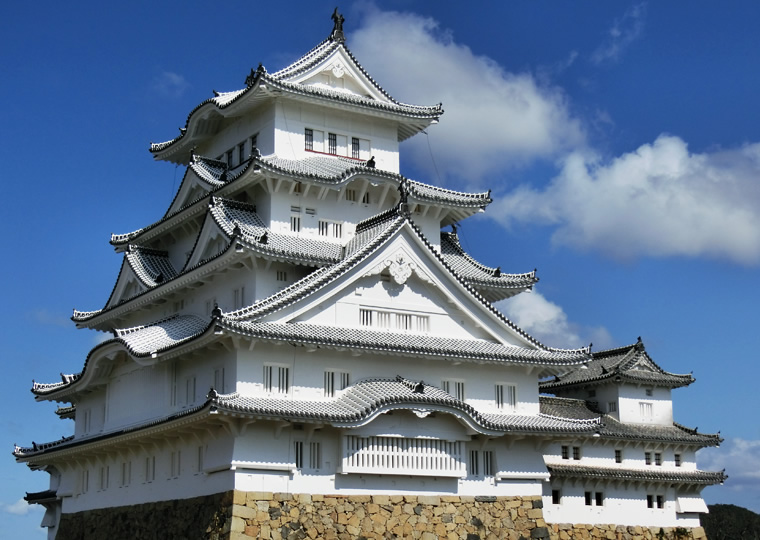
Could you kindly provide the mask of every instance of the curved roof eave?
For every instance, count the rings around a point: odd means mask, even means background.
[[[124,351],[134,359],[155,358],[166,353],[171,350],[184,346],[206,334],[213,334],[210,330],[215,326],[214,321],[210,321],[203,325],[196,321],[196,329],[179,339],[151,349],[139,349],[125,337],[141,329],[150,329],[157,328],[163,323],[179,319],[183,317],[175,315],[134,329],[128,329],[114,331],[115,337],[101,343],[92,348],[86,357],[82,371],[76,374],[68,375],[62,375],[63,382],[50,384],[33,382],[32,392],[37,400],[59,400],[72,393],[78,391],[79,387],[91,381],[93,370],[97,368],[97,363],[102,359],[117,351]],[[192,316],[196,320],[200,322],[200,318]]]

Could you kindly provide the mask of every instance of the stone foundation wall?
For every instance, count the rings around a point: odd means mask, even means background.
[[[189,540],[245,540],[253,538],[280,540],[418,539],[423,540],[571,540],[707,540],[702,528],[682,529],[603,525],[545,524],[540,497],[496,497],[379,495],[369,496],[308,495],[231,491],[210,496],[67,514],[62,515],[57,540]]]

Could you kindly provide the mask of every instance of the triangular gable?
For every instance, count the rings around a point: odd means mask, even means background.
[[[103,309],[109,309],[145,291],[147,288],[142,282],[128,261],[127,254],[125,253],[117,280],[110,296]]]
[[[222,252],[229,245],[230,239],[229,233],[223,230],[213,217],[212,212],[208,210],[191,253],[182,271],[192,268],[201,262]],[[215,204],[212,196],[211,205]]]
[[[370,79],[342,45],[335,48],[332,52],[301,71],[283,76],[278,79],[307,86],[315,86],[332,90],[371,98],[383,102],[391,102],[379,86]]]
[[[222,162],[194,155],[194,160],[189,164],[179,188],[170,206],[166,212],[165,217],[170,215],[226,183],[227,179],[227,166]]]
[[[314,321],[323,324],[331,315],[324,316],[325,310],[332,310],[334,318],[332,324],[360,327],[359,311],[362,300],[356,300],[357,292],[372,289],[374,295],[367,296],[366,309],[388,310],[403,314],[413,314],[415,305],[422,305],[429,309],[431,334],[441,333],[441,325],[432,326],[436,308],[441,315],[438,319],[459,321],[457,332],[463,338],[486,339],[499,343],[533,349],[545,348],[502,316],[452,273],[415,227],[407,219],[397,219],[390,223],[389,228],[378,235],[378,240],[370,240],[337,265],[314,273],[300,282],[270,298],[239,311],[226,314],[229,318],[240,320],[256,320],[276,322],[301,322]],[[356,317],[352,323],[346,316],[350,302],[354,304]],[[395,301],[393,297],[405,289],[408,299]],[[387,289],[385,299],[382,299],[382,289]],[[345,300],[350,294],[354,297],[349,301]]]

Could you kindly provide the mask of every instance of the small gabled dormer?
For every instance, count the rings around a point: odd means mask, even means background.
[[[671,389],[687,385],[694,381],[692,375],[680,375],[667,372],[658,366],[648,355],[640,338],[634,345],[594,353],[590,362],[566,374],[541,382],[540,387],[542,392],[552,393],[557,396],[584,400],[594,409],[606,414],[623,423],[632,424],[646,424],[668,426],[673,425],[673,415]]]

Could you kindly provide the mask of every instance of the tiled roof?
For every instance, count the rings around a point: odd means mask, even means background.
[[[629,382],[674,388],[686,386],[694,382],[694,378],[688,374],[682,375],[666,372],[651,359],[644,349],[643,343],[639,340],[636,344],[614,349],[592,353],[592,359],[585,367],[576,369],[565,375],[540,383],[540,389],[551,392],[558,389],[575,386],[596,385],[610,381],[619,382]]]
[[[513,295],[530,288],[538,281],[535,270],[531,272],[519,274],[501,273],[500,269],[488,267],[476,261],[464,251],[460,244],[456,232],[441,232],[441,256],[454,272],[472,285],[491,302],[495,301],[513,296]]]
[[[69,375],[62,375],[62,382],[52,383],[41,383],[33,382],[32,392],[36,395],[41,396],[47,395],[69,386],[81,379],[86,372],[93,354],[102,347],[116,342],[121,343],[126,347],[130,354],[136,357],[144,357],[163,352],[171,348],[191,340],[205,332],[210,326],[210,322],[194,315],[176,315],[169,318],[163,319],[150,324],[123,329],[113,329],[114,338],[101,343],[90,351],[85,362],[83,369],[80,373]]]
[[[220,228],[230,237],[236,234],[236,228],[239,233],[239,238],[245,245],[258,252],[275,256],[294,262],[306,262],[311,265],[333,264],[339,261],[342,255],[343,246],[336,242],[329,242],[291,234],[276,233],[266,228],[258,215],[254,206],[246,203],[212,197],[210,208],[211,215]]]
[[[402,103],[394,99],[372,79],[343,43],[334,42],[327,39],[289,66],[270,74],[260,65],[256,71],[252,71],[246,80],[247,87],[237,91],[218,93],[213,97],[202,102],[189,113],[185,128],[181,130],[179,136],[169,141],[151,144],[150,151],[155,153],[163,150],[185,137],[191,120],[195,112],[207,105],[222,110],[233,105],[247,95],[254,95],[264,89],[268,94],[273,88],[293,94],[307,96],[352,105],[366,109],[387,112],[395,115],[426,120],[437,120],[443,113],[442,105],[420,106]],[[385,101],[375,99],[368,96],[359,95],[317,86],[294,83],[289,80],[310,69],[339,48],[343,49],[359,69],[384,97]],[[416,133],[420,129],[408,128],[399,134],[402,140]]]
[[[271,170],[318,182],[335,185],[341,183],[352,175],[359,174],[381,177],[394,181],[397,186],[404,182],[410,198],[423,202],[442,204],[464,207],[483,208],[492,202],[490,192],[470,193],[450,190],[408,179],[399,174],[366,167],[362,162],[339,156],[317,155],[298,160],[279,158],[275,155],[261,157],[256,160],[264,170]]]
[[[147,356],[170,348],[187,341],[205,332],[210,325],[209,321],[193,315],[178,315],[151,324],[124,329],[115,329],[114,333],[117,340],[122,341],[132,356]]]
[[[712,434],[698,433],[696,429],[691,429],[676,423],[667,426],[647,424],[635,424],[621,423],[610,415],[601,413],[595,410],[592,405],[584,400],[544,396],[540,396],[540,410],[544,414],[566,418],[587,419],[600,418],[603,425],[598,433],[601,437],[613,439],[637,441],[645,441],[669,443],[679,443],[703,446],[717,446],[722,440],[718,434]]]
[[[566,478],[612,480],[622,480],[661,483],[673,483],[699,485],[710,485],[721,484],[728,478],[724,471],[712,472],[697,470],[682,470],[678,471],[649,468],[645,469],[605,468],[572,464],[552,464],[547,466],[553,478]]]
[[[262,317],[267,314],[284,308],[328,284],[334,279],[352,268],[377,248],[406,222],[405,218],[397,215],[394,219],[385,223],[381,230],[359,249],[336,264],[318,269],[290,286],[250,306],[224,314],[228,320],[241,320]]]
[[[55,414],[59,416],[59,418],[64,419],[75,419],[76,407],[74,404],[69,406],[64,406],[56,408]]]
[[[387,354],[446,358],[503,364],[576,365],[586,360],[586,356],[581,350],[556,351],[510,346],[479,339],[463,339],[415,333],[371,330],[353,327],[319,325],[304,323],[283,323],[240,321],[230,320],[221,315],[216,324],[230,332],[260,339],[332,348],[349,348]]]
[[[195,155],[189,167],[199,178],[213,187],[217,187],[225,184],[227,180],[226,176],[228,169],[226,162]]]
[[[381,412],[399,408],[440,408],[456,410],[470,418],[474,424],[484,429],[494,431],[510,431],[528,433],[592,433],[597,427],[597,421],[582,421],[556,418],[539,415],[482,414],[469,405],[438,388],[420,381],[412,381],[398,376],[394,379],[375,379],[360,381],[350,387],[335,400],[317,401],[251,397],[234,394],[217,396],[213,401],[214,405],[222,410],[293,420],[330,422],[334,425],[353,425],[365,423]]]
[[[584,420],[561,418],[545,415],[482,414],[472,407],[434,386],[398,376],[392,379],[370,379],[357,382],[348,388],[337,398],[329,400],[301,400],[246,396],[237,393],[221,395],[212,390],[204,403],[183,411],[161,418],[154,419],[143,425],[135,425],[112,432],[83,438],[66,437],[57,441],[25,447],[15,446],[13,453],[19,459],[28,458],[49,452],[102,440],[160,425],[175,420],[188,417],[204,410],[227,412],[271,419],[282,418],[292,421],[331,423],[336,426],[348,427],[366,424],[380,413],[396,409],[414,409],[437,410],[462,415],[473,427],[492,432],[513,432],[529,434],[589,434],[598,429],[598,420]]]
[[[176,277],[177,273],[170,261],[168,256],[168,252],[150,249],[138,246],[129,246],[128,250],[125,255],[127,261],[140,281],[147,287],[153,287],[165,281]]]

